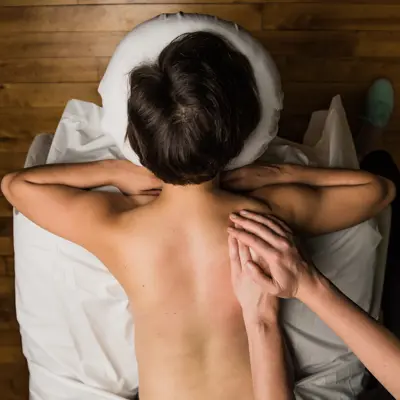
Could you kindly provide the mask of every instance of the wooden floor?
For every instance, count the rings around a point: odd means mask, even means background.
[[[327,107],[332,96],[341,93],[352,127],[356,130],[364,93],[370,82],[376,77],[385,76],[392,79],[396,87],[400,89],[400,0],[309,1],[283,0],[272,1],[264,0],[175,0],[170,4],[162,0],[27,0],[0,0],[0,176],[23,165],[26,152],[33,136],[41,132],[54,132],[62,111],[68,99],[74,98],[100,103],[96,92],[98,83],[117,44],[126,33],[139,23],[160,13],[189,12],[212,14],[228,20],[233,20],[254,33],[274,56],[282,74],[285,94],[285,109],[281,125],[281,134],[293,138],[300,137],[313,110]],[[0,197],[0,397],[4,400],[27,399],[28,376],[21,350],[14,303],[13,257],[11,207]],[[400,163],[400,107],[395,113],[385,139],[386,146]],[[397,104],[400,104],[400,90],[396,91]]]

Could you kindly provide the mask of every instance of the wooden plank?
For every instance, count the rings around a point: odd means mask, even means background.
[[[1,0],[1,6],[33,6],[54,5],[74,5],[78,4],[78,0]]]
[[[286,4],[269,3],[264,5],[263,14],[263,29],[270,29],[297,30],[371,30],[396,31],[400,30],[400,5],[391,4],[387,5],[383,4],[351,4],[327,3],[311,4],[307,3],[286,5]]]
[[[68,100],[75,98],[77,99],[101,104],[100,97],[97,92],[98,83],[46,83],[42,84],[34,83],[25,83],[23,84],[6,84],[0,85],[0,107],[14,108],[15,107],[47,107],[52,108],[65,106]]]
[[[24,359],[21,346],[19,345],[15,345],[11,346],[0,346],[0,362],[3,363],[21,363]]]
[[[4,258],[5,263],[5,267],[6,271],[5,271],[7,276],[14,276],[15,274],[15,260],[13,256],[9,256]]]
[[[163,4],[166,3],[198,3],[200,0],[130,0],[2,0],[1,5],[8,6],[32,6],[55,5],[71,5],[80,4],[84,5],[93,4],[127,4],[150,3],[156,4],[159,3]],[[324,0],[325,2],[329,3],[350,4],[348,3],[376,4],[376,0]],[[271,0],[217,0],[218,3],[267,3]],[[321,2],[321,0],[272,0],[276,3],[316,3]],[[398,0],[381,0],[379,4],[398,4]],[[201,0],[201,3],[215,3],[215,0]]]
[[[320,57],[400,57],[400,32],[372,32],[298,31],[257,31],[252,34],[260,40],[271,53],[276,56],[296,56],[309,57],[313,56]],[[8,36],[0,36],[0,58],[4,60],[19,58],[68,58],[91,57],[111,57],[118,43],[126,36],[126,32],[73,32],[69,33],[55,32],[51,34],[39,33],[21,33]]]
[[[0,278],[0,297],[9,296],[13,297],[15,289],[14,287],[15,283],[14,282],[14,278],[9,276],[3,276],[1,277]]]
[[[1,217],[0,220],[0,256],[10,256],[14,254],[13,247],[13,238],[12,240],[13,232],[13,221],[11,217],[9,218],[5,217]],[[0,294],[2,291],[2,284],[0,281]]]
[[[284,107],[286,111],[290,113],[303,114],[310,113],[316,110],[324,109],[328,108],[331,100],[336,94],[341,94],[345,108],[351,112],[358,109],[363,103],[364,98],[368,85],[358,84],[357,85],[344,83],[331,83],[293,82],[289,82],[284,85],[285,100],[284,98]]]
[[[60,32],[54,32],[50,34],[46,33],[15,33],[10,36],[0,36],[0,58],[4,59],[21,58],[36,58],[95,57],[111,56],[118,44],[126,34],[126,32],[72,32],[68,33]]]
[[[32,139],[27,139],[25,138],[21,139],[17,139],[9,137],[0,137],[0,151],[23,151],[27,152],[29,149],[32,142]]]
[[[400,78],[400,58],[352,58],[306,57],[301,56],[277,56],[275,60],[283,81],[312,82],[354,82],[369,83],[378,77],[385,77],[398,82]]]
[[[0,152],[0,170],[9,169],[15,170],[23,168],[25,161],[26,157],[26,153],[22,152]]]
[[[97,57],[98,67],[98,74],[99,80],[101,80],[105,73],[108,65],[110,61],[110,57],[99,57],[98,59]]]
[[[15,298],[13,292],[6,295],[0,296],[0,336],[2,331],[15,330],[19,329],[18,323],[16,319],[15,302]],[[13,278],[8,278],[9,280],[13,280]]]
[[[314,56],[321,57],[400,57],[400,46],[398,46],[400,39],[400,32],[370,32],[366,31],[362,32],[312,31],[263,31],[253,33],[273,55],[277,56],[281,55],[285,56],[294,55],[305,57],[310,57]]]
[[[44,83],[87,82],[99,82],[99,69],[103,67],[103,63],[95,58],[55,58],[21,59],[12,59],[0,60],[0,82],[7,83],[33,83],[37,82]]]
[[[32,137],[40,133],[54,133],[57,127],[63,112],[63,108],[45,107],[47,108],[0,108],[0,152],[1,150],[1,138],[7,138],[16,140],[23,139],[28,139],[31,143]],[[14,151],[20,151],[17,147]]]
[[[21,346],[21,337],[19,331],[15,330],[5,330],[7,331],[2,331],[0,337],[0,347],[3,346],[7,345],[16,346]],[[2,360],[0,360],[0,365],[2,364]],[[0,378],[1,379],[4,377],[2,376]]]
[[[181,5],[177,4],[159,5],[148,4],[144,5],[133,4],[128,5],[70,6],[20,7],[5,7],[0,10],[0,33],[8,36],[13,33],[28,32],[79,32],[129,31],[137,25],[162,13],[175,13],[179,12],[208,14],[227,20],[233,21],[250,30],[256,30],[261,28],[261,6],[252,4],[216,5],[212,4],[206,5],[201,4]]]
[[[0,217],[11,217],[12,215],[12,207],[8,201],[6,200],[4,196],[0,195]]]
[[[10,363],[0,363],[0,388],[2,395],[2,400],[27,400],[29,397],[29,375],[27,366],[25,360],[21,360],[16,362]]]
[[[5,257],[0,257],[0,278],[1,280],[1,276],[6,276],[7,274],[6,265],[6,261]]]

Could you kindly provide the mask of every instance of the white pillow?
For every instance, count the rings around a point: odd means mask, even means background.
[[[136,164],[140,164],[138,157],[125,139],[128,121],[127,112],[127,104],[129,93],[129,74],[132,69],[144,63],[155,61],[163,49],[173,40],[182,34],[197,31],[205,31],[214,32],[224,37],[248,58],[253,68],[262,106],[262,114],[261,119],[257,127],[248,139],[242,152],[228,164],[228,169],[238,168],[254,161],[264,152],[269,142],[276,136],[278,128],[279,112],[282,108],[283,95],[281,91],[280,76],[273,61],[262,45],[236,24],[221,20],[215,17],[197,14],[163,14],[138,26],[123,39],[116,49],[98,89],[102,98],[104,112],[102,120],[102,130],[113,137],[116,143],[126,158]]]

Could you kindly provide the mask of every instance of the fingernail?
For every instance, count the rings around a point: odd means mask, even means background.
[[[239,214],[245,216],[249,214],[249,212],[245,210],[243,210],[239,212]]]
[[[233,219],[238,219],[239,218],[236,214],[232,213],[231,215],[230,213],[230,218]]]
[[[233,233],[234,232],[234,228],[230,227],[227,228],[228,233]]]

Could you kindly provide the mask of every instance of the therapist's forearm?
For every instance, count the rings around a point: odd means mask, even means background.
[[[395,398],[400,398],[400,341],[380,324],[379,324],[334,287],[329,281],[322,277],[308,288],[299,292],[298,298],[303,302],[323,320],[348,346],[368,369]]]
[[[246,329],[248,337],[251,367],[253,383],[254,397],[255,400],[267,400],[271,399],[278,400],[286,400],[293,399],[293,393],[289,384],[284,355],[284,344],[280,328],[277,322],[268,324],[245,320]]]

